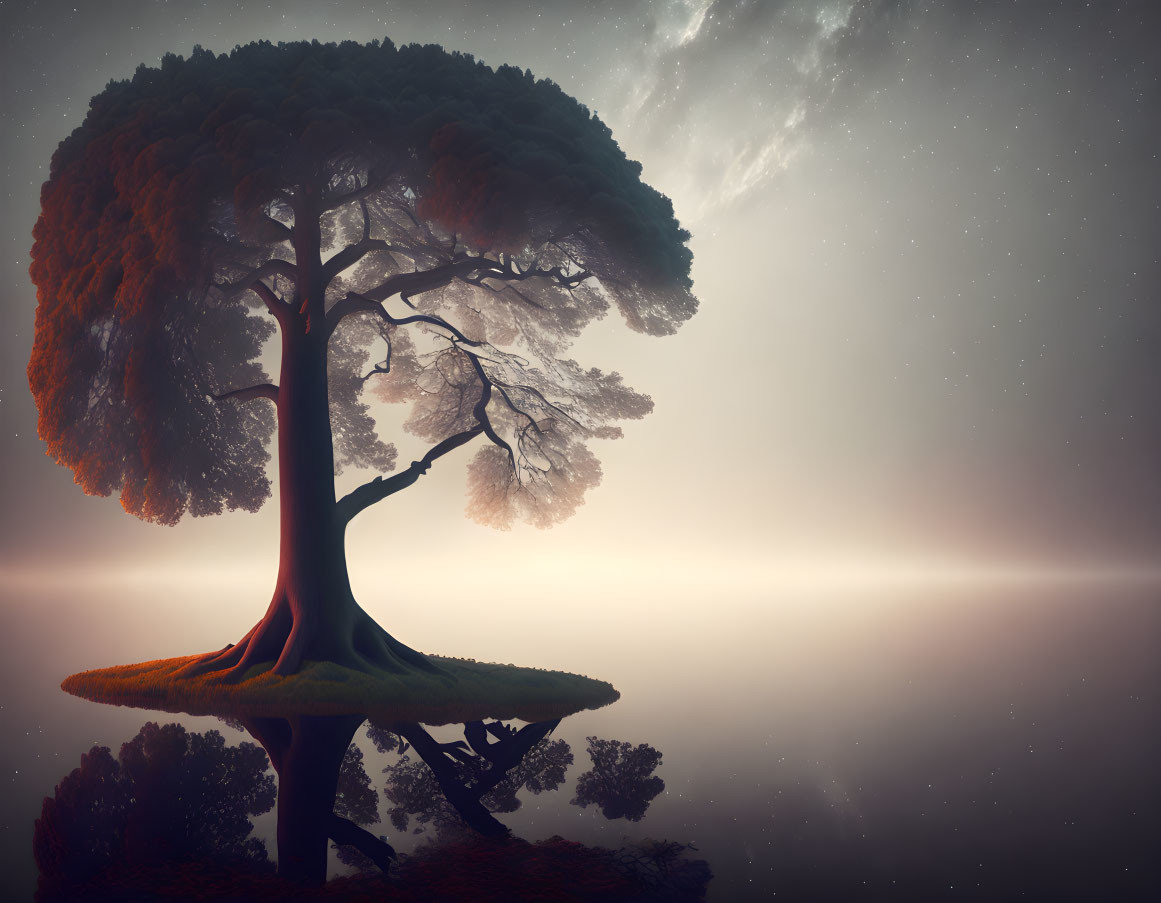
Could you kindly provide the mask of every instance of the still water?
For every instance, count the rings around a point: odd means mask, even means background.
[[[546,612],[521,599],[459,610],[449,598],[430,623],[366,606],[401,639],[435,652],[579,671],[613,681],[623,696],[612,706],[567,717],[547,735],[537,763],[518,766],[521,783],[488,796],[490,815],[528,842],[556,836],[642,862],[642,851],[668,850],[685,864],[670,873],[703,878],[708,900],[1153,900],[1161,897],[1161,590],[1090,584],[1082,586],[909,586],[888,590],[775,590],[718,598],[643,590],[612,619],[605,610],[563,605]],[[118,587],[8,587],[0,611],[5,651],[0,663],[5,788],[0,865],[5,899],[31,899],[38,884],[32,834],[43,803],[93,746],[108,747],[112,759],[150,723],[182,725],[165,736],[223,735],[218,757],[260,738],[217,720],[98,705],[62,694],[58,681],[75,670],[221,647],[224,612],[237,607],[238,636],[260,613],[220,592],[177,591],[141,584]],[[427,844],[462,840],[446,802],[434,798],[414,733],[403,752],[363,724],[353,731],[362,771],[346,777],[347,811],[404,858]],[[260,756],[247,758],[250,784],[231,785],[234,796],[213,806],[236,813],[271,802],[262,782],[275,776]],[[274,808],[249,818],[259,860],[278,858]],[[417,728],[437,743],[465,741],[464,726]],[[328,871],[332,878],[354,872],[332,849]],[[611,773],[615,791],[596,792],[595,777]],[[488,743],[507,735],[495,727]]]

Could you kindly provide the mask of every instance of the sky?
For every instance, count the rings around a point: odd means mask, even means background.
[[[348,550],[356,589],[379,584],[471,590],[481,574],[497,594],[510,593],[512,561],[537,588],[581,572],[590,583],[655,589],[666,584],[754,589],[780,580],[900,579],[911,575],[1150,570],[1161,543],[1161,413],[1155,391],[1161,363],[1160,167],[1153,135],[1161,104],[1154,40],[1161,18],[1153,4],[886,0],[827,2],[463,2],[381,3],[127,2],[0,3],[1,301],[7,325],[0,339],[0,572],[12,585],[155,579],[272,585],[277,547],[275,502],[256,515],[233,514],[162,527],[136,522],[112,499],[88,498],[44,452],[25,375],[36,300],[27,270],[40,189],[53,149],[84,117],[89,98],[113,80],[198,44],[220,53],[255,39],[432,42],[551,79],[601,116],[648,182],[670,197],[691,238],[699,314],[671,338],[633,335],[613,316],[594,324],[575,346],[577,361],[621,372],[628,384],[653,396],[656,412],[599,449],[605,480],[570,521],[549,531],[496,532],[464,518],[466,452],[354,524]],[[415,457],[394,413],[384,412],[382,435]]]

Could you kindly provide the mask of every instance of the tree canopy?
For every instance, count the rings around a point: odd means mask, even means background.
[[[275,783],[264,750],[248,742],[227,746],[220,732],[192,733],[176,723],[160,726],[150,721],[113,757],[108,747],[94,747],[81,757],[81,764],[60,781],[53,797],[44,798],[41,817],[35,822],[33,850],[41,875],[41,892],[47,887],[80,883],[109,868],[192,861],[253,864],[268,867],[267,851],[262,841],[252,836],[250,817],[268,812],[275,804]]]
[[[263,344],[279,329],[321,330],[329,338],[328,375],[335,465],[391,470],[396,450],[378,438],[365,395],[413,405],[405,428],[435,445],[409,479],[441,454],[482,433],[489,440],[470,463],[470,509],[476,518],[504,527],[518,517],[545,526],[569,515],[601,474],[587,440],[619,436],[614,420],[644,416],[652,403],[613,374],[583,367],[564,355],[573,338],[614,306],[632,330],[667,335],[695,312],[687,238],[666,198],[645,184],[601,120],[554,84],[513,67],[491,68],[465,54],[385,43],[254,43],[220,56],[196,47],[188,59],[172,55],[97,94],[83,124],[56,149],[34,234],[31,273],[38,290],[36,336],[27,374],[40,411],[40,436],[88,494],[119,493],[123,507],[137,517],[171,525],[183,516],[260,507],[271,491],[265,469],[275,417],[269,405],[249,401],[280,396],[259,362]],[[408,481],[369,483],[345,502],[350,516]],[[323,259],[317,285],[304,277],[303,236],[313,229]],[[325,300],[310,310],[307,296],[321,287]]]

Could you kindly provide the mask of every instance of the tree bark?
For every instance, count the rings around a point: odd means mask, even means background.
[[[344,541],[346,520],[336,508],[333,449],[327,380],[326,273],[321,261],[318,188],[303,184],[295,201],[294,231],[296,298],[280,318],[282,355],[277,397],[277,436],[280,518],[280,560],[274,593],[264,618],[237,644],[203,657],[186,668],[187,675],[226,671],[224,680],[242,680],[251,666],[272,661],[274,674],[295,674],[306,660],[327,661],[362,670],[384,670],[399,673],[415,668],[439,671],[426,657],[395,640],[359,607],[353,596],[346,567]]]

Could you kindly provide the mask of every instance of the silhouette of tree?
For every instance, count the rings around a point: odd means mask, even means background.
[[[227,747],[219,732],[190,733],[178,723],[161,726],[151,722],[144,725],[134,739],[124,744],[115,760],[107,747],[94,747],[81,758],[81,765],[60,781],[53,797],[44,799],[41,817],[35,822],[33,847],[43,893],[58,893],[108,868],[196,861],[269,867],[265,845],[251,835],[250,817],[269,811],[275,802],[275,786],[264,751],[249,741]]]
[[[661,762],[661,752],[646,744],[634,746],[626,742],[587,737],[588,751],[593,767],[578,778],[575,798],[570,802],[583,808],[597,804],[605,817],[611,819],[624,818],[630,821],[639,821],[644,815],[651,801],[664,790],[664,781],[652,774]]]
[[[241,725],[265,743],[278,773],[278,878],[260,841],[249,837],[249,817],[270,810],[274,790],[262,750],[249,743],[227,748],[217,731],[190,735],[179,725],[146,724],[115,760],[107,748],[94,747],[60,783],[34,828],[34,853],[41,872],[38,901],[192,899],[202,900],[421,899],[624,901],[702,901],[711,873],[706,863],[688,858],[686,845],[645,840],[619,849],[590,848],[557,837],[531,844],[505,833],[483,839],[468,827],[480,824],[471,807],[508,783],[491,804],[505,806],[517,787],[536,793],[558,788],[572,759],[566,743],[546,739],[555,722],[529,725],[518,731],[497,722],[465,724],[464,741],[440,744],[415,723],[369,729],[377,744],[403,756],[402,768],[387,768],[388,787],[398,787],[395,775],[423,771],[427,778],[411,783],[405,815],[435,826],[444,845],[425,844],[396,863],[392,847],[357,826],[378,821],[376,801],[360,750],[349,742],[360,716],[265,718],[245,716]],[[362,874],[326,881],[326,836],[335,840],[342,860],[362,867]]]
[[[362,752],[353,742],[348,748],[340,766],[334,808],[336,814],[359,825],[377,824],[380,820],[378,812],[378,798],[364,766],[364,757]]]
[[[565,780],[566,774],[574,759],[570,746],[566,741],[545,739],[533,746],[506,775],[499,783],[482,797],[483,804],[492,812],[504,813],[517,811],[523,803],[516,795],[523,790],[536,795],[557,790]]]
[[[465,724],[465,741],[439,744],[418,724],[396,726],[405,743],[388,749],[398,750],[400,758],[383,770],[387,777],[383,793],[391,806],[387,815],[399,832],[408,831],[413,817],[417,824],[413,833],[421,833],[430,825],[441,840],[470,837],[474,832],[496,837],[507,832],[507,828],[489,814],[515,812],[522,806],[517,794],[523,789],[535,794],[558,789],[574,759],[567,741],[546,739],[557,722],[545,722],[529,725],[517,731],[499,722],[472,722]],[[417,760],[408,755],[409,748],[417,754]]]
[[[366,729],[367,736],[374,744],[379,752],[385,754],[399,751],[404,744],[402,738],[388,728],[369,722]]]
[[[543,527],[569,516],[601,475],[588,440],[620,436],[616,420],[645,416],[652,404],[613,374],[582,367],[564,353],[585,326],[615,306],[631,329],[653,335],[670,334],[697,309],[689,276],[691,256],[669,201],[640,180],[641,166],[625,157],[603,122],[553,84],[511,67],[495,69],[435,46],[398,48],[384,44],[255,43],[220,56],[196,47],[188,59],[172,55],[97,94],[84,122],[55,152],[35,233],[31,273],[38,290],[35,338],[28,373],[48,451],[92,494],[118,493],[126,512],[162,524],[237,508],[256,511],[269,495],[267,443],[277,427],[281,552],[276,589],[265,617],[238,642],[187,670],[239,678],[253,664],[273,661],[276,674],[295,673],[305,658],[397,672],[436,665],[391,637],[360,609],[350,591],[343,547],[346,526],[360,511],[413,484],[438,458],[480,437],[483,444],[469,464],[470,513],[503,528],[519,517]],[[432,445],[420,459],[390,478],[378,476],[337,500],[333,476],[345,466],[391,471],[397,451],[377,437],[366,392],[384,401],[412,403],[406,429]],[[276,332],[282,345],[277,385],[263,372],[258,353]]]
[[[348,748],[340,767],[333,811],[335,816],[362,827],[381,822],[378,810],[378,796],[366,771],[362,752],[353,742]],[[333,847],[340,862],[364,872],[370,872],[380,868],[373,859],[353,845],[335,843]],[[379,840],[386,844],[386,837],[379,836]]]

